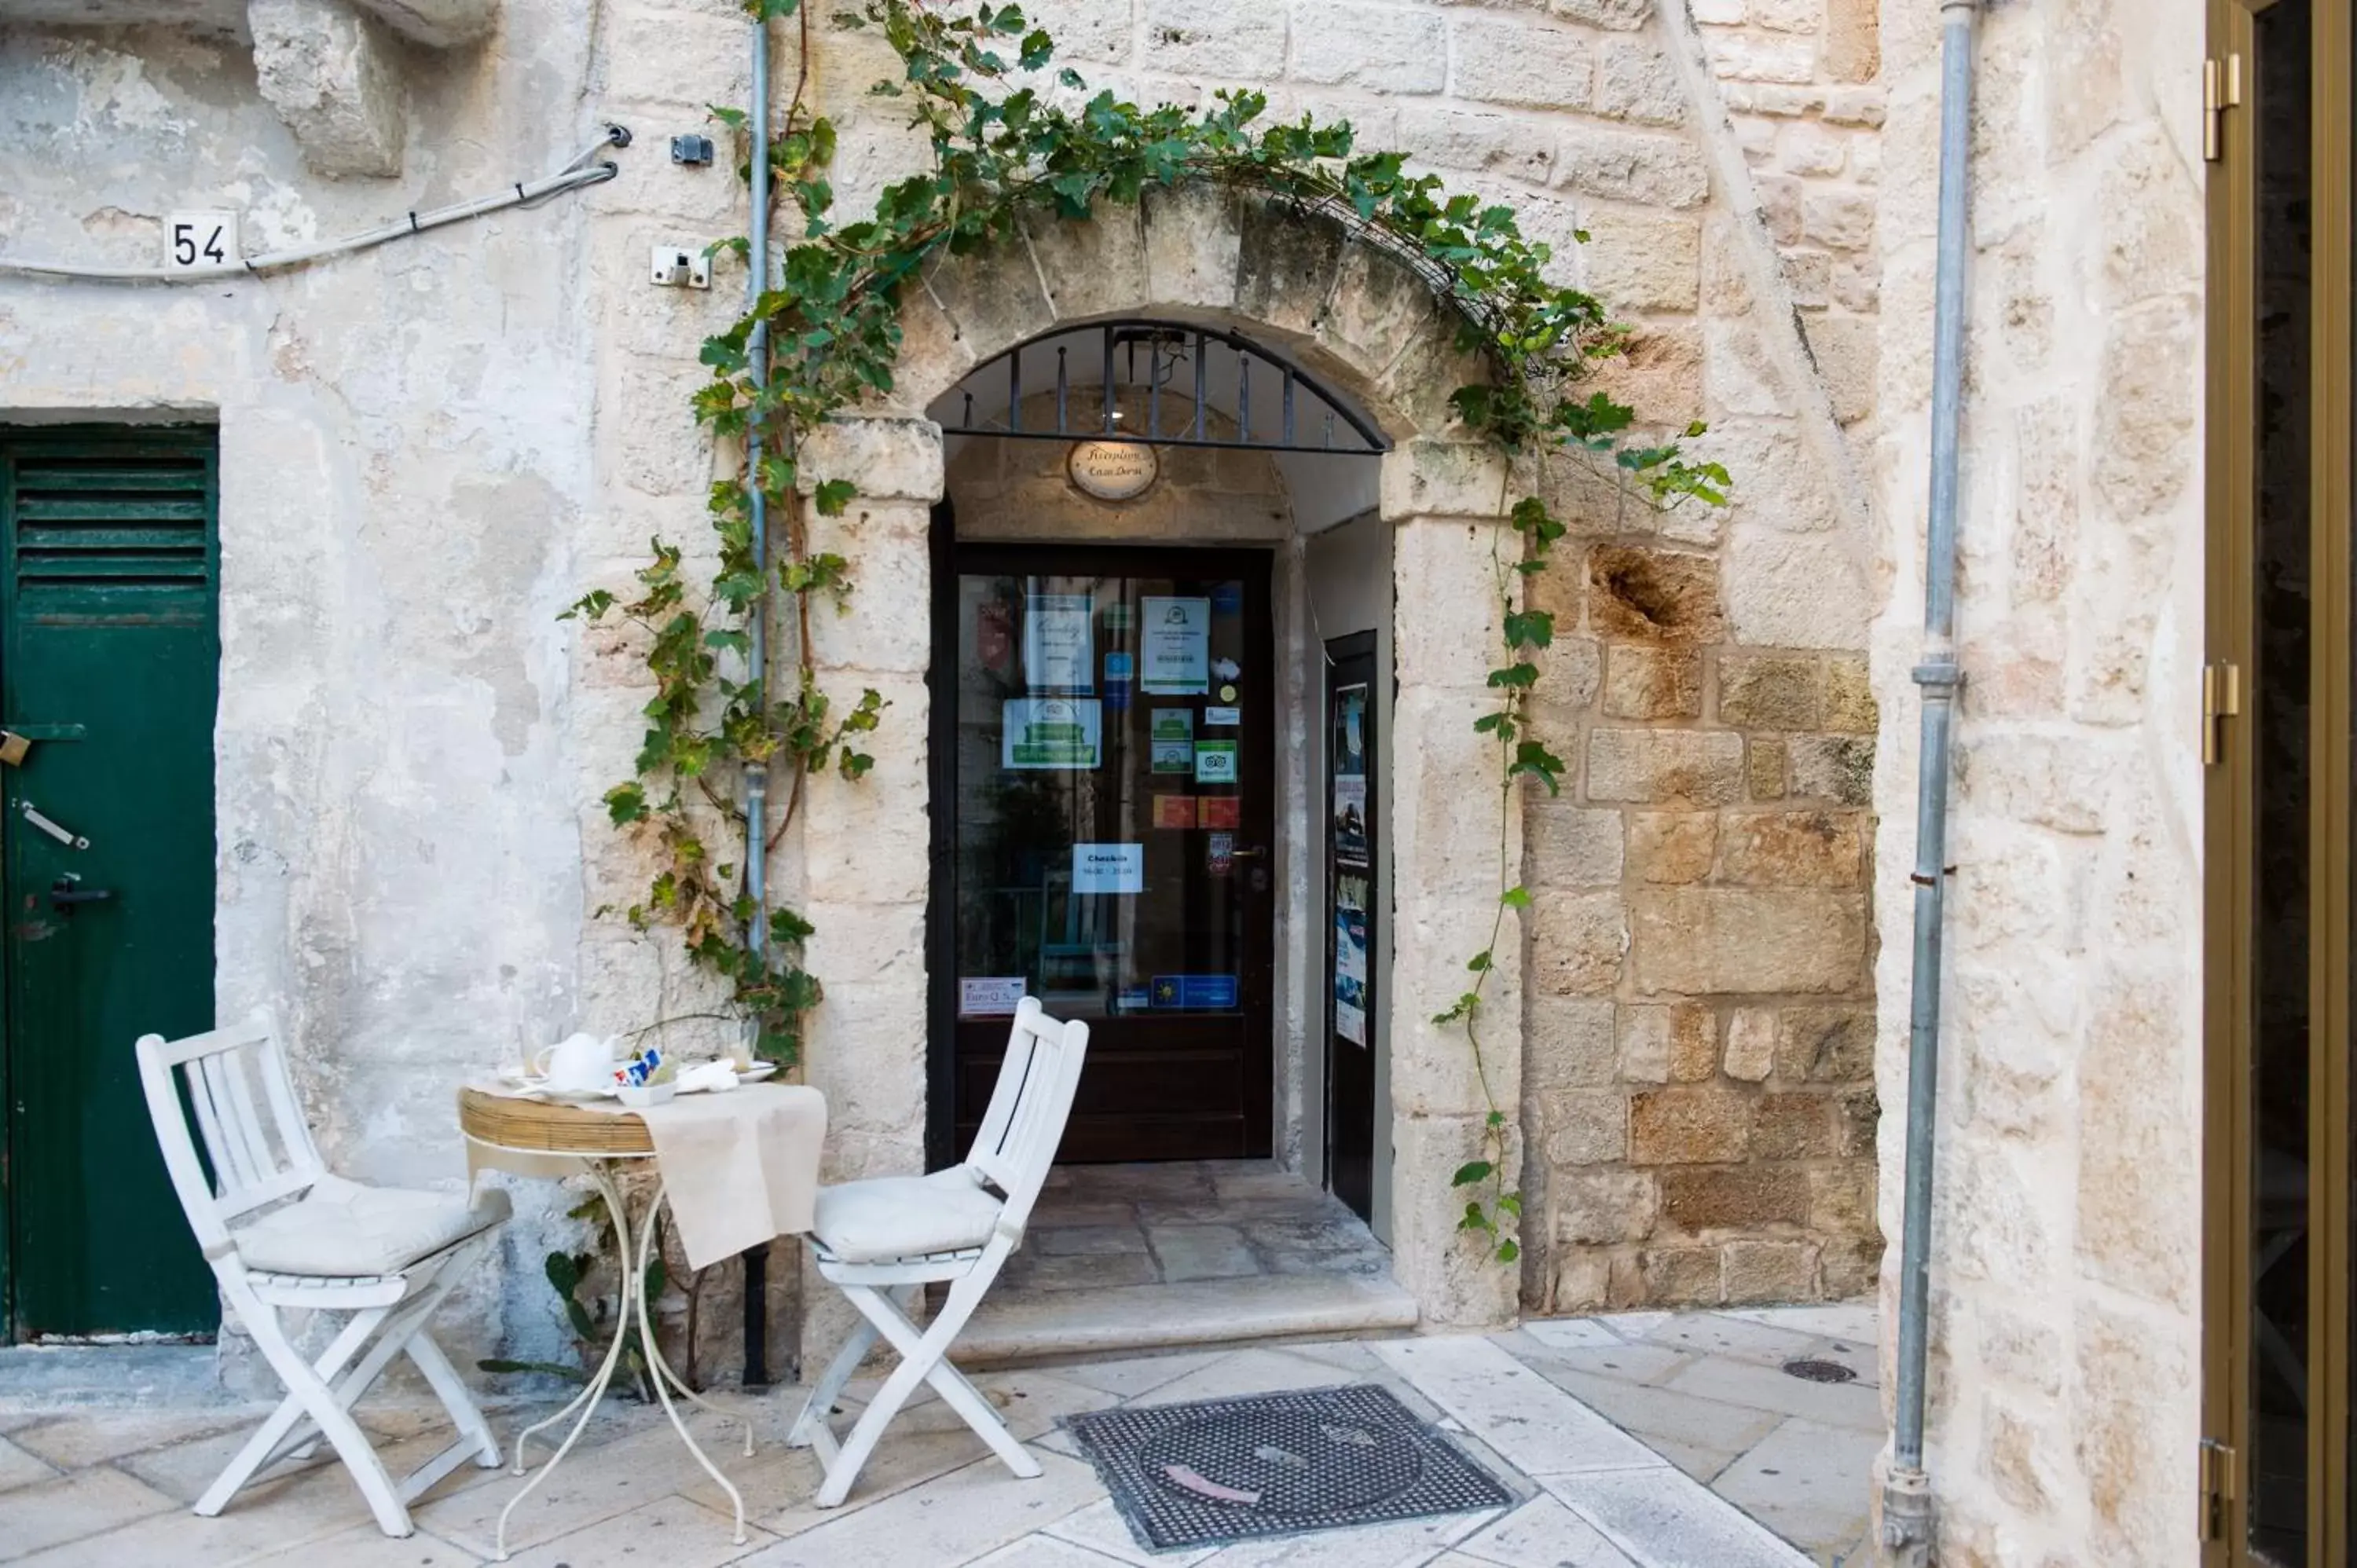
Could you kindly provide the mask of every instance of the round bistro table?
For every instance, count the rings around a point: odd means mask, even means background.
[[[735,1509],[735,1544],[747,1542],[742,1495],[697,1444],[673,1401],[673,1391],[727,1420],[745,1422],[745,1455],[754,1454],[752,1423],[705,1400],[671,1369],[661,1352],[645,1289],[645,1269],[665,1195],[659,1175],[634,1240],[620,1179],[628,1162],[653,1160],[655,1150],[646,1123],[633,1112],[503,1095],[468,1087],[458,1092],[459,1128],[471,1144],[496,1155],[528,1157],[518,1164],[486,1163],[519,1174],[547,1176],[584,1174],[592,1181],[611,1217],[619,1251],[619,1300],[613,1339],[597,1371],[582,1391],[562,1409],[525,1429],[517,1438],[513,1475],[525,1475],[525,1445],[532,1435],[579,1412],[556,1452],[508,1502],[500,1517],[495,1541],[499,1562],[508,1558],[504,1539],[508,1518],[570,1452],[614,1378],[630,1323],[634,1316],[654,1389],[683,1444],[730,1498]]]

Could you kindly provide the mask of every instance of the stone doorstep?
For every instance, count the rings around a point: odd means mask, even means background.
[[[985,1299],[952,1352],[961,1367],[1006,1367],[1065,1359],[1101,1359],[1144,1351],[1300,1339],[1400,1335],[1415,1329],[1418,1314],[1414,1297],[1387,1277],[1308,1273],[1052,1292],[1019,1298]]]
[[[220,1380],[215,1346],[209,1343],[77,1343],[0,1348],[0,1409],[24,1409],[45,1413],[122,1406],[235,1409],[247,1402],[224,1388]]]

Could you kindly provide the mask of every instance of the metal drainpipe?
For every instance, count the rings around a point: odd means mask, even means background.
[[[749,113],[751,134],[748,308],[757,306],[768,279],[770,174],[767,153],[770,122],[768,24],[758,16],[749,25],[751,81]],[[766,703],[768,580],[767,503],[758,475],[763,432],[758,409],[748,426],[746,452],[751,553],[764,584],[748,627],[748,669]],[[757,962],[766,964],[766,811],[769,773],[765,763],[752,762],[745,766],[747,832],[745,870],[747,893],[752,907],[747,939]],[[767,1245],[744,1252],[743,1383],[750,1388],[767,1385]],[[769,336],[766,321],[755,321],[748,346],[756,379],[767,379]]]
[[[1896,1417],[1892,1463],[1883,1491],[1883,1541],[1910,1564],[1927,1561],[1932,1537],[1933,1504],[1923,1463],[1929,1251],[1936,1107],[1950,741],[1956,693],[1963,681],[1953,636],[1964,337],[1968,173],[1975,0],[1942,0],[1943,39],[1929,509],[1925,557],[1924,655],[1911,674],[1921,692],[1921,757],[1918,790],[1910,1043]]]

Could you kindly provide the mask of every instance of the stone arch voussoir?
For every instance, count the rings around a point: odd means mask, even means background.
[[[902,301],[903,343],[893,403],[902,412],[920,413],[979,363],[1053,331],[1114,316],[1193,321],[1236,331],[1286,357],[1357,403],[1394,442],[1463,435],[1447,400],[1458,387],[1492,379],[1486,359],[1459,346],[1460,318],[1413,265],[1333,216],[1261,194],[1206,183],[1149,192],[1137,207],[1107,207],[1087,221],[1032,214],[1018,235],[983,250],[941,261]]]

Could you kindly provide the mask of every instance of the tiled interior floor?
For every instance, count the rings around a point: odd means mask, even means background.
[[[893,1425],[844,1509],[814,1510],[815,1461],[780,1444],[795,1392],[719,1399],[751,1414],[762,1442],[749,1460],[717,1421],[698,1417],[706,1449],[746,1494],[749,1535],[737,1546],[725,1498],[681,1447],[660,1412],[616,1402],[511,1523],[511,1561],[544,1568],[662,1563],[663,1568],[846,1568],[873,1562],[900,1568],[1106,1568],[1116,1563],[1251,1568],[1766,1568],[1863,1562],[1870,1461],[1881,1431],[1870,1307],[1847,1306],[1538,1322],[1499,1336],[1433,1336],[1207,1350],[985,1373],[974,1379],[1045,1464],[1041,1478],[1017,1482],[937,1401],[914,1405]],[[460,1568],[487,1559],[497,1516],[519,1483],[503,1471],[460,1470],[415,1508],[418,1534],[398,1542],[378,1535],[347,1477],[323,1459],[251,1488],[215,1520],[186,1511],[262,1412],[145,1403],[81,1410],[19,1402],[0,1369],[0,1562],[162,1568]],[[1159,1403],[1347,1381],[1382,1381],[1491,1468],[1518,1499],[1501,1510],[1157,1555],[1137,1548],[1057,1418],[1130,1402]],[[399,1471],[444,1443],[414,1409],[362,1410]],[[1801,1381],[1779,1369],[1799,1356],[1840,1361],[1861,1373],[1846,1385]],[[541,1412],[530,1406],[494,1414],[503,1439]]]
[[[995,1289],[1033,1293],[1298,1273],[1377,1275],[1387,1273],[1390,1256],[1365,1225],[1343,1204],[1300,1176],[1259,1161],[1058,1167],[1034,1211],[1024,1249],[1013,1258]]]

